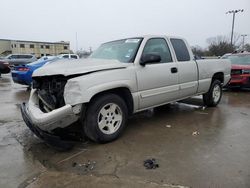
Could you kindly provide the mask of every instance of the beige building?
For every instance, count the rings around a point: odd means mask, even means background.
[[[11,49],[10,40],[2,39],[0,39],[0,56],[2,56],[7,55],[11,53]]]
[[[0,56],[6,55],[11,53],[14,54],[33,54],[37,57],[39,57],[47,55],[58,55],[64,53],[69,53],[70,51],[70,42],[63,42],[65,41],[57,42],[45,42],[33,41],[13,40],[0,39]]]

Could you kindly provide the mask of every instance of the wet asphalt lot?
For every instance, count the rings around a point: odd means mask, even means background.
[[[65,152],[61,152],[49,147],[31,133],[22,120],[19,107],[22,102],[28,100],[29,93],[24,86],[13,84],[10,75],[3,75],[0,79],[0,187],[105,187],[169,187],[173,188],[194,187],[202,188],[209,187],[250,187],[250,91],[225,91],[220,105],[216,108],[204,108],[199,97],[187,100],[180,103],[175,103],[165,107],[141,113],[130,118],[127,128],[121,138],[111,143],[103,145],[93,143],[88,141],[76,143],[73,149]],[[150,158],[155,158],[160,167],[148,171],[143,165],[143,161]]]

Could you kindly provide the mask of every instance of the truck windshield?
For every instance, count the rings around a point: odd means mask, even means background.
[[[243,55],[243,54],[241,55],[231,55],[227,57],[231,62],[232,64],[245,65],[250,65],[250,54]]]
[[[143,38],[128,38],[130,39],[126,39],[115,41],[110,42],[102,44],[96,51],[94,51],[90,57],[90,58],[105,59],[112,59],[117,60],[121,62],[127,63],[134,62],[135,57],[138,49],[141,43],[142,39]]]

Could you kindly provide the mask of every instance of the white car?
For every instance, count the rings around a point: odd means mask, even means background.
[[[61,54],[57,56],[60,58],[69,59],[79,59],[79,56],[75,54]]]
[[[117,138],[121,134],[125,127],[128,116],[134,113],[166,104],[171,102],[180,100],[194,96],[203,94],[204,104],[208,106],[216,106],[220,101],[222,94],[222,86],[227,84],[230,78],[231,65],[229,61],[224,59],[202,60],[196,61],[189,46],[185,40],[178,37],[156,36],[142,36],[144,37],[129,38],[105,43],[98,48],[89,58],[50,64],[39,69],[33,73],[33,86],[30,97],[29,102],[22,105],[21,109],[24,121],[36,135],[45,140],[53,135],[53,131],[57,128],[64,128],[79,120],[81,124],[83,133],[89,138],[94,141],[102,143],[108,142]]]

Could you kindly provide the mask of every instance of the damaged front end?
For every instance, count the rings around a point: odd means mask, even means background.
[[[69,78],[62,76],[50,76],[46,77],[37,77],[33,78],[33,84],[32,89],[29,101],[26,105],[24,102],[21,106],[21,110],[23,118],[25,122],[35,135],[44,140],[50,145],[54,145],[67,147],[67,143],[64,143],[62,139],[54,134],[54,130],[58,128],[65,128],[77,121],[79,118],[82,106],[81,104],[75,105],[65,104],[64,97],[64,88],[66,83]]]

